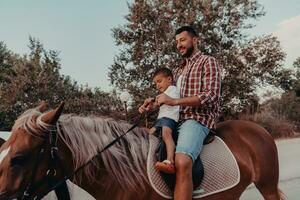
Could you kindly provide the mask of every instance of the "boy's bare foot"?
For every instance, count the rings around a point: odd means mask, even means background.
[[[169,174],[174,174],[175,172],[175,167],[174,163],[170,163],[172,162],[168,160],[164,160],[163,162],[156,162],[155,167],[156,170]]]

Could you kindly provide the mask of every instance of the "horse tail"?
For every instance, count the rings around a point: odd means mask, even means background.
[[[280,200],[287,200],[287,196],[283,193],[281,189],[278,188],[278,192],[280,197]]]

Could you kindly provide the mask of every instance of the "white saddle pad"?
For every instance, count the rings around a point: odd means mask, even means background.
[[[201,153],[201,157],[204,167],[204,177],[200,185],[193,193],[193,198],[199,198],[214,194],[223,191],[227,190],[235,186],[239,183],[240,179],[240,171],[237,163],[235,158],[230,150],[227,146],[222,139],[216,136],[213,142],[209,144],[205,145]],[[150,135],[149,137],[150,143],[150,147],[147,160],[147,170],[148,176],[150,183],[155,191],[164,198],[171,199],[173,198],[173,193],[166,184],[160,175],[158,171],[155,170],[154,165],[157,160],[155,154],[155,152],[159,143],[159,139],[154,136]]]

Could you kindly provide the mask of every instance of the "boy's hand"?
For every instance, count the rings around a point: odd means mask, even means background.
[[[138,110],[140,114],[141,113],[142,114],[143,113],[147,110],[146,109],[143,103],[142,107],[141,105]]]
[[[143,102],[145,103],[141,106],[140,106],[138,110],[141,114],[147,111],[149,111],[153,109],[155,100],[154,98],[148,98]]]
[[[156,97],[156,102],[160,107],[163,103],[164,104],[172,106],[176,105],[176,99],[174,99],[163,93],[159,95]]]

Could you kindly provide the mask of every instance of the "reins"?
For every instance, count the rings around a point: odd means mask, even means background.
[[[68,176],[67,175],[63,177],[63,179],[52,185],[48,190],[43,193],[39,195],[36,195],[35,199],[38,200],[40,200],[41,199],[51,191],[54,190],[62,185],[66,183],[66,180],[71,178],[74,177],[75,174],[82,170],[88,165],[95,159],[99,157],[101,154],[103,152],[112,146],[117,142],[121,140],[124,136],[138,126],[143,120],[145,115],[141,114],[140,115],[137,122],[129,128],[126,132],[122,134],[118,137],[105,146],[103,149],[97,151],[97,153],[84,164],[79,167],[73,172]],[[153,114],[152,112],[151,114]],[[36,187],[35,189],[37,189]]]

